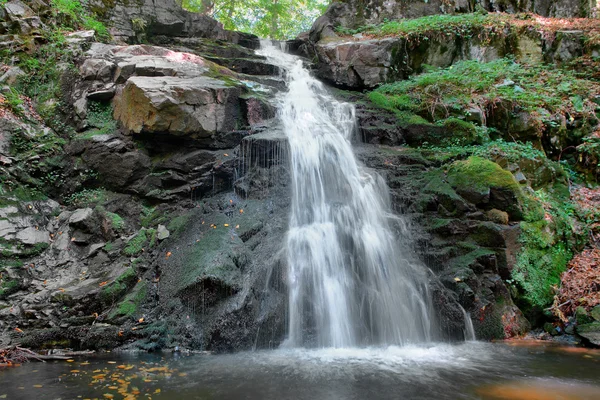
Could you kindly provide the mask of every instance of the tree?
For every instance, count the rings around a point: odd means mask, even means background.
[[[323,14],[331,0],[183,0],[183,7],[191,11],[203,13],[211,16],[223,23],[226,29],[243,31],[255,34],[261,37],[276,39],[290,39],[309,29],[316,18]]]

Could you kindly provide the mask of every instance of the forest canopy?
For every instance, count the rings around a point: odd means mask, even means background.
[[[309,29],[314,21],[323,14],[331,0],[183,0],[183,7],[190,11],[203,13],[211,16],[223,23],[226,29],[246,32],[255,34],[260,37],[283,40],[294,38],[300,33]]]

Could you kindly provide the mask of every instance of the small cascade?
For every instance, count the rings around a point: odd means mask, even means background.
[[[461,306],[462,312],[463,310],[465,324],[464,333],[464,340],[467,341],[474,341],[476,340],[476,336],[472,320],[470,314],[465,311]]]
[[[360,165],[353,152],[351,141],[356,134],[355,109],[353,105],[337,101],[318,80],[314,79],[299,59],[266,42],[259,52],[284,72],[289,90],[279,97],[278,117],[288,142],[292,192],[290,227],[286,238],[289,294],[289,320],[287,345],[294,347],[343,347],[377,345],[400,345],[430,341],[432,337],[432,326],[426,269],[418,262],[405,235],[398,236],[393,228],[404,225],[402,218],[392,214],[388,188],[381,177]]]

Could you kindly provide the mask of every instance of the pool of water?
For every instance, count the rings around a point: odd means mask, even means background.
[[[29,363],[17,368],[0,369],[0,399],[137,399],[311,399],[523,399],[600,399],[600,351],[532,342],[492,343],[473,342],[457,345],[442,344],[423,347],[396,347],[357,349],[283,350],[251,352],[226,355],[183,355],[179,354],[141,355],[114,353],[66,362]]]

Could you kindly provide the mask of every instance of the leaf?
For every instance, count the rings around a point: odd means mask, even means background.
[[[106,281],[102,282],[98,285],[101,287],[102,287],[108,284],[108,282]]]
[[[144,318],[140,318],[138,321],[139,323],[143,323],[144,322]]]
[[[229,227],[229,224],[224,224],[224,227]]]
[[[33,386],[33,387],[37,388],[41,388],[44,386],[40,384],[36,384],[34,385]]]
[[[166,253],[166,258],[167,258],[171,257],[172,253],[172,251],[171,253],[170,251]]]

